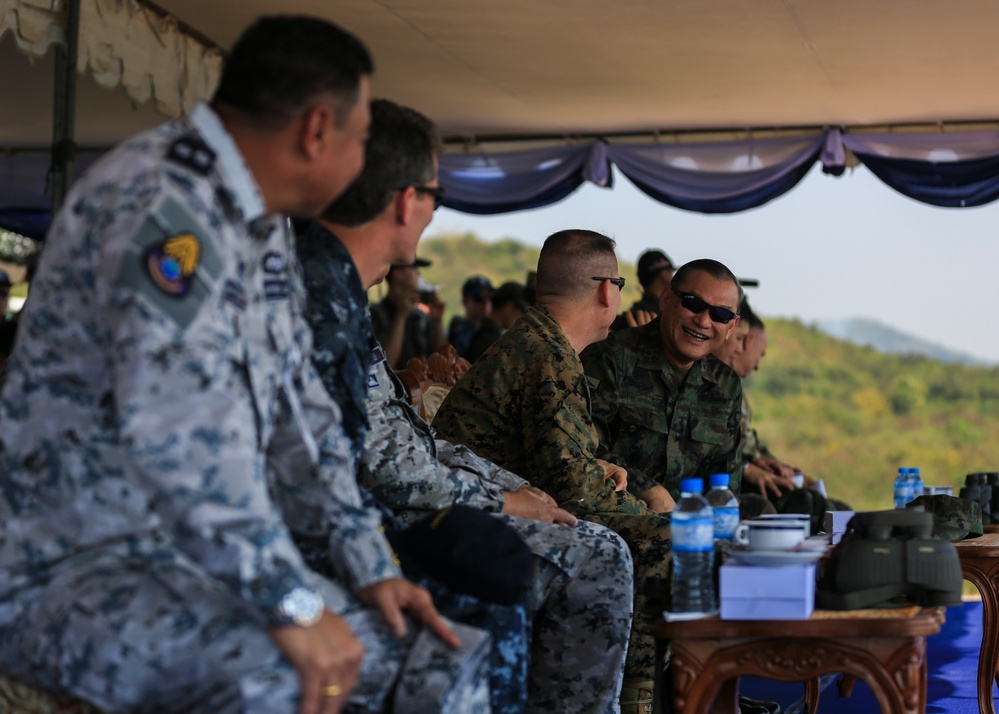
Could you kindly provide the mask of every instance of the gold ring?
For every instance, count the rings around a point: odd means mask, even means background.
[[[322,688],[321,693],[326,697],[336,697],[341,695],[343,690],[340,686],[341,685],[333,684]]]

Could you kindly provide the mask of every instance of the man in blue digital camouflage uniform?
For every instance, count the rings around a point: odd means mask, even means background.
[[[290,713],[489,711],[485,666],[490,637],[476,629],[445,624],[425,591],[403,579],[375,514],[361,505],[337,408],[310,366],[311,334],[301,314],[304,296],[284,215],[315,216],[359,174],[367,129],[369,56],[359,41],[324,21],[280,16],[257,21],[233,48],[211,107],[132,139],[105,157],[73,188],[50,233],[0,400],[0,669],[35,686],[73,695],[109,711]],[[305,566],[291,533],[326,539],[336,579],[322,578]]]
[[[616,711],[632,610],[631,561],[624,541],[607,529],[590,523],[578,522],[525,480],[478,457],[465,448],[435,441],[429,428],[395,393],[396,383],[368,319],[365,289],[380,280],[391,264],[407,264],[413,260],[419,238],[430,221],[438,193],[436,164],[437,134],[429,120],[414,111],[383,100],[372,103],[372,121],[363,174],[299,239],[298,249],[309,297],[307,317],[315,332],[314,360],[327,388],[340,404],[360,463],[360,482],[408,523],[451,504],[464,504],[499,514],[520,533],[536,555],[531,600],[535,629],[531,660],[528,711],[582,714]]]

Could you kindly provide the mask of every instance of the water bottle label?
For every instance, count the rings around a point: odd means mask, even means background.
[[[732,539],[736,528],[739,522],[740,516],[738,507],[714,508],[714,538],[719,539]]]
[[[671,530],[673,551],[681,552],[701,552],[713,550],[714,526],[713,517],[695,517],[697,518],[684,519],[681,523],[674,519]]]

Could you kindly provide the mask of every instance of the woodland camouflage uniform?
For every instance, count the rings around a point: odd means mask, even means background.
[[[589,390],[579,358],[558,324],[544,307],[531,308],[475,363],[444,400],[433,423],[441,438],[470,447],[474,452],[522,476],[552,495],[561,505],[582,518],[607,526],[622,536],[630,548],[635,566],[635,614],[625,671],[627,675],[652,679],[655,659],[654,641],[649,632],[665,608],[670,554],[669,517],[651,512],[643,501],[626,492],[615,492],[613,482],[605,477],[603,468],[593,460],[599,444],[590,415]]]

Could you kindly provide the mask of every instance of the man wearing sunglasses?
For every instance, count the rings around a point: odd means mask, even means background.
[[[583,355],[584,366],[593,386],[593,418],[601,440],[598,456],[628,468],[630,490],[659,512],[672,511],[681,478],[700,477],[707,481],[711,473],[730,472],[733,491],[738,492],[742,474],[740,435],[742,387],[738,374],[711,354],[729,337],[739,322],[738,309],[743,294],[737,279],[728,268],[715,260],[701,259],[683,265],[660,297],[661,315],[647,325],[613,333],[610,338],[589,348]]]
[[[436,440],[429,426],[414,413],[375,336],[367,311],[366,290],[379,281],[392,263],[412,261],[420,237],[430,221],[431,212],[412,191],[395,187],[436,178],[437,131],[423,114],[380,99],[372,104],[372,121],[363,170],[355,184],[305,231],[298,245],[308,296],[306,316],[314,330],[314,362],[327,390],[341,406],[360,484],[404,523],[412,523],[456,503],[488,512],[516,531],[533,553],[527,609],[532,622],[526,706],[510,708],[510,695],[521,676],[518,665],[526,667],[527,653],[513,645],[509,636],[494,644],[507,661],[493,662],[494,692],[507,693],[499,702],[494,695],[494,712],[522,711],[531,714],[609,714],[615,711],[631,622],[632,566],[625,543],[606,528],[577,520],[520,477],[445,441]],[[440,606],[445,613],[467,622],[470,605],[448,599]],[[469,540],[489,536],[469,533]]]
[[[650,633],[652,624],[662,616],[670,550],[669,519],[651,511],[645,502],[623,489],[624,482],[613,477],[621,473],[595,457],[599,442],[589,414],[590,395],[579,354],[588,345],[604,340],[620,306],[625,279],[619,276],[614,240],[589,230],[565,230],[547,237],[538,260],[536,303],[471,368],[451,390],[433,421],[440,437],[469,447],[475,452],[543,488],[573,514],[615,530],[627,542],[634,562],[634,619],[627,654],[621,700],[622,714],[651,711],[656,646]]]

